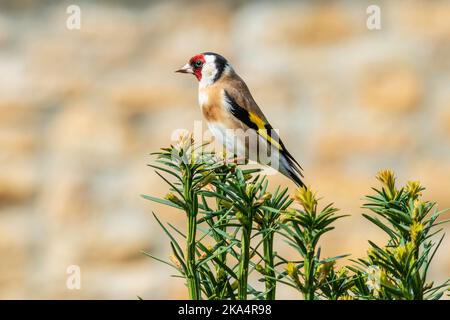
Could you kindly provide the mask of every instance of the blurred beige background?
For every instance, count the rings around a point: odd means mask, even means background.
[[[365,254],[368,238],[383,243],[382,233],[361,217],[363,197],[375,183],[374,175],[381,168],[395,169],[401,183],[418,179],[427,187],[426,198],[437,201],[440,208],[450,207],[450,1],[168,1],[55,1],[1,0],[0,5],[0,273],[0,298],[124,298],[186,298],[183,281],[169,278],[172,270],[141,255],[142,248],[164,258],[169,252],[167,240],[151,216],[152,209],[164,220],[183,224],[183,215],[141,199],[140,194],[164,195],[166,187],[146,164],[153,160],[148,154],[169,143],[172,131],[178,128],[192,129],[194,120],[201,120],[197,99],[197,84],[194,77],[172,73],[197,52],[214,51],[224,55],[249,85],[255,98],[305,170],[306,182],[324,198],[323,203],[331,202],[352,216],[340,221],[322,244],[324,256],[350,252],[354,258]],[[443,280],[450,275],[450,241],[447,236],[431,269],[432,279]],[[381,6],[382,30],[369,31],[366,26],[366,8],[370,3]],[[81,7],[81,30],[68,30],[66,7],[75,3]],[[68,290],[66,268],[77,264],[81,269],[81,290]],[[299,298],[298,292],[280,288],[279,298]],[[294,185],[279,175],[271,178],[273,184]]]

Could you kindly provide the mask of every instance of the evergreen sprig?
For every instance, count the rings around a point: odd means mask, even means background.
[[[145,254],[172,267],[186,282],[190,299],[276,299],[277,285],[286,285],[299,291],[305,299],[439,299],[450,286],[450,280],[436,286],[427,278],[430,264],[444,238],[440,225],[448,221],[440,221],[439,216],[447,210],[437,211],[435,203],[422,200],[423,187],[417,182],[409,182],[402,188],[397,188],[395,175],[389,170],[382,171],[376,176],[382,185],[380,189],[373,188],[375,194],[367,196],[363,208],[369,210],[374,215],[362,215],[388,235],[388,243],[382,246],[369,241],[370,248],[367,257],[354,260],[352,264],[336,269],[335,262],[347,255],[325,258],[321,258],[320,239],[326,233],[334,229],[333,223],[345,215],[337,215],[338,209],[330,203],[319,210],[319,200],[311,189],[299,188],[291,198],[288,188],[280,188],[270,191],[266,177],[260,175],[258,169],[249,169],[230,159],[224,159],[205,149],[206,145],[195,146],[192,134],[183,134],[177,143],[154,154],[155,162],[149,165],[168,186],[168,192],[164,198],[145,195],[144,198],[181,211],[186,215],[186,226],[182,231],[169,223],[164,223],[154,214],[155,219],[169,239],[172,252],[169,260],[161,259],[149,253]],[[293,248],[299,254],[299,259],[294,261],[284,258],[275,251],[275,247],[284,243]],[[248,279],[253,272],[258,274],[265,287],[262,291]],[[276,242],[277,237],[284,242]]]

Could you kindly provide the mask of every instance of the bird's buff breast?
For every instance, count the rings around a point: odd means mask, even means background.
[[[208,87],[206,88],[200,88],[198,98],[200,107],[203,115],[206,121],[211,122],[217,122],[221,120],[225,116],[223,108],[224,108],[223,103],[223,98],[219,90],[215,88]]]

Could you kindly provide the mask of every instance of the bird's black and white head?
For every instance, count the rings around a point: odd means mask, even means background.
[[[205,87],[210,85],[217,81],[225,74],[229,72],[231,68],[226,59],[222,56],[218,54],[210,52],[203,52],[205,53],[198,54],[192,57],[187,64],[180,69],[175,72],[184,73],[190,73],[195,75],[201,87]]]

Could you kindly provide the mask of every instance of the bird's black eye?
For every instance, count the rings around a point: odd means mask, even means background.
[[[201,67],[203,63],[201,60],[197,60],[196,62],[195,60],[195,66],[197,67]]]

